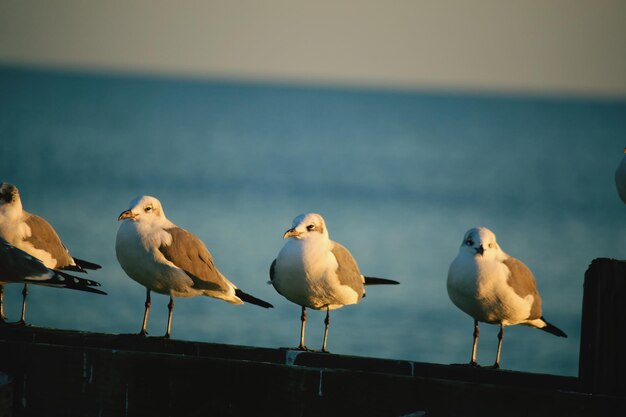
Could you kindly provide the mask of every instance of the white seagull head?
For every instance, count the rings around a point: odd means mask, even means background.
[[[485,227],[476,227],[467,231],[464,236],[460,249],[460,253],[465,253],[475,257],[479,257],[486,260],[492,260],[501,258],[502,252],[496,240],[495,234],[490,230]]]
[[[141,196],[134,199],[130,203],[130,208],[122,212],[119,216],[118,221],[127,219],[136,222],[159,222],[167,220],[160,202],[157,198],[150,196]]]
[[[324,237],[329,240],[329,235],[323,218],[321,215],[314,213],[308,213],[306,214],[302,214],[294,218],[292,225],[292,228],[286,231],[283,236],[285,238],[306,239]]]

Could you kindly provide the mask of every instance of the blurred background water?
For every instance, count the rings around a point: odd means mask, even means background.
[[[502,357],[503,368],[568,375],[577,375],[583,276],[590,262],[596,257],[626,258],[626,208],[616,195],[613,175],[626,141],[626,102],[617,100],[580,99],[525,95],[482,95],[233,82],[46,71],[0,66],[0,179],[18,185],[25,209],[49,219],[74,256],[102,264],[103,268],[88,275],[101,283],[108,296],[36,287],[30,293],[26,320],[33,325],[113,333],[135,333],[141,326],[145,289],[125,275],[115,258],[116,219],[134,197],[150,193],[161,200],[169,220],[199,236],[207,244],[220,270],[240,288],[275,305],[268,311],[252,305],[235,306],[207,297],[177,299],[171,336],[176,339],[271,347],[297,346],[300,308],[283,298],[267,283],[269,266],[284,243],[282,235],[297,214],[313,211],[324,215],[332,238],[348,246],[365,274],[400,280],[402,285],[370,288],[361,303],[332,312],[328,348],[334,353],[441,363],[468,362],[472,338],[472,319],[453,306],[446,293],[447,270],[467,229],[482,224],[495,232],[502,249],[524,261],[534,271],[544,303],[544,317],[570,335],[564,340],[522,325],[507,328]],[[164,333],[168,298],[155,294],[147,331],[155,337]],[[495,356],[497,327],[482,324],[478,362],[491,365]],[[324,312],[310,311],[306,345],[321,346]],[[6,310],[10,320],[19,318],[21,286],[6,287]]]

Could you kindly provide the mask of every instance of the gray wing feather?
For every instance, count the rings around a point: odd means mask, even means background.
[[[536,286],[536,282],[532,272],[524,263],[517,259],[512,257],[510,257],[502,262],[510,269],[510,275],[508,279],[508,283],[519,296],[523,298],[528,295],[532,295],[534,300],[532,305],[529,319],[537,319],[542,316],[541,299]]]
[[[101,294],[106,295],[106,293],[93,287],[101,286],[98,282],[76,277],[63,272],[47,268],[40,260],[17,248],[0,239],[0,277],[7,282],[17,283],[22,282],[39,285],[66,288]]]
[[[215,266],[211,255],[209,251],[201,240],[191,233],[181,228],[172,228],[165,230],[172,235],[172,243],[169,245],[160,245],[159,250],[166,259],[173,263],[180,268],[193,280],[195,288],[204,289],[211,291],[228,291],[230,286],[228,281],[221,275]]]
[[[37,249],[43,250],[49,253],[57,262],[54,268],[63,268],[70,267],[75,263],[69,254],[67,249],[63,244],[60,238],[52,226],[44,219],[38,216],[29,213],[25,221],[31,230],[31,236],[25,239]]]
[[[333,242],[332,252],[336,259],[338,264],[337,275],[339,280],[342,285],[346,285],[354,289],[362,298],[364,291],[363,278],[358,268],[358,266],[354,258],[347,248],[336,242]]]

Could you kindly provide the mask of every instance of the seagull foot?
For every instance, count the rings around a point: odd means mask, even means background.
[[[21,327],[22,326],[26,327],[28,325],[24,322],[26,321],[21,321],[13,322],[2,321],[0,324],[0,325],[7,326],[17,326]]]
[[[449,365],[454,366],[458,366],[475,368],[479,368],[483,367],[476,362],[471,362],[469,363],[453,363]]]
[[[303,347],[298,346],[300,347],[279,347],[279,349],[284,350],[289,350],[306,352],[310,352],[314,351],[310,349],[305,346]]]

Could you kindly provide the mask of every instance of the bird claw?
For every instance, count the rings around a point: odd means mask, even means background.
[[[0,322],[0,326],[27,326],[26,322],[21,320],[16,322],[9,322],[5,320],[4,320]]]
[[[306,352],[313,352],[313,350],[305,346],[299,346],[297,347],[281,347],[278,349],[287,350],[297,351]]]
[[[474,368],[481,368],[481,364],[480,366],[477,362],[471,362],[467,363],[454,363],[449,365],[454,366],[469,367]]]

